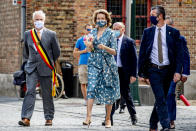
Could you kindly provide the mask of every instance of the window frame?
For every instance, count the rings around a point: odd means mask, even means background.
[[[122,21],[125,25],[126,19],[126,0],[122,0],[122,15],[111,15],[111,18],[122,18]],[[109,0],[105,0],[105,8],[107,11],[107,1]]]

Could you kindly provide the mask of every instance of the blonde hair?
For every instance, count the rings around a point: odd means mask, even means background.
[[[112,24],[111,13],[108,13],[108,11],[104,9],[98,9],[100,10],[96,10],[93,15],[93,24],[96,25],[97,15],[100,14],[104,14],[106,18],[107,22],[107,27],[110,27]]]

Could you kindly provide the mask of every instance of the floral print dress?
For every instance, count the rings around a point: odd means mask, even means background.
[[[113,104],[116,100],[120,98],[120,91],[119,80],[118,69],[113,55],[110,54],[104,50],[99,49],[98,46],[99,44],[103,44],[107,46],[116,50],[117,50],[116,38],[113,31],[109,28],[108,28],[104,31],[102,36],[98,39],[97,40],[97,35],[98,31],[96,28],[92,30],[91,34],[93,35],[94,39],[93,43],[94,49],[91,53],[91,54],[88,60],[88,80],[87,95],[87,99],[96,99],[99,103],[104,104]]]

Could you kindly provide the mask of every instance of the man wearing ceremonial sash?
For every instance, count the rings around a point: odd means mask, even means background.
[[[44,27],[45,15],[44,11],[39,10],[41,11],[35,11],[33,14],[33,19],[35,28],[31,30],[25,32],[24,39],[23,62],[26,62],[25,66],[26,78],[27,90],[26,95],[23,102],[22,109],[21,118],[22,120],[18,122],[19,125],[26,126],[30,126],[30,120],[32,116],[34,108],[36,96],[36,85],[39,81],[41,86],[43,102],[44,114],[46,122],[45,123],[46,126],[52,125],[52,121],[54,116],[54,110],[53,97],[51,97],[55,95],[55,77],[56,73],[55,70],[54,63],[60,55],[60,49],[59,44],[56,37],[56,33]]]

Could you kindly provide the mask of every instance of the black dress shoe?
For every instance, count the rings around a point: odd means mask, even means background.
[[[121,113],[119,114],[125,113],[124,109],[120,109],[119,113]]]
[[[168,129],[175,129],[175,125],[174,121],[171,121],[170,124],[170,128]]]
[[[136,115],[135,113],[132,117],[131,115],[132,125],[136,125],[136,124],[138,120]]]
[[[61,98],[65,99],[69,99],[68,98],[66,95],[62,95]]]

